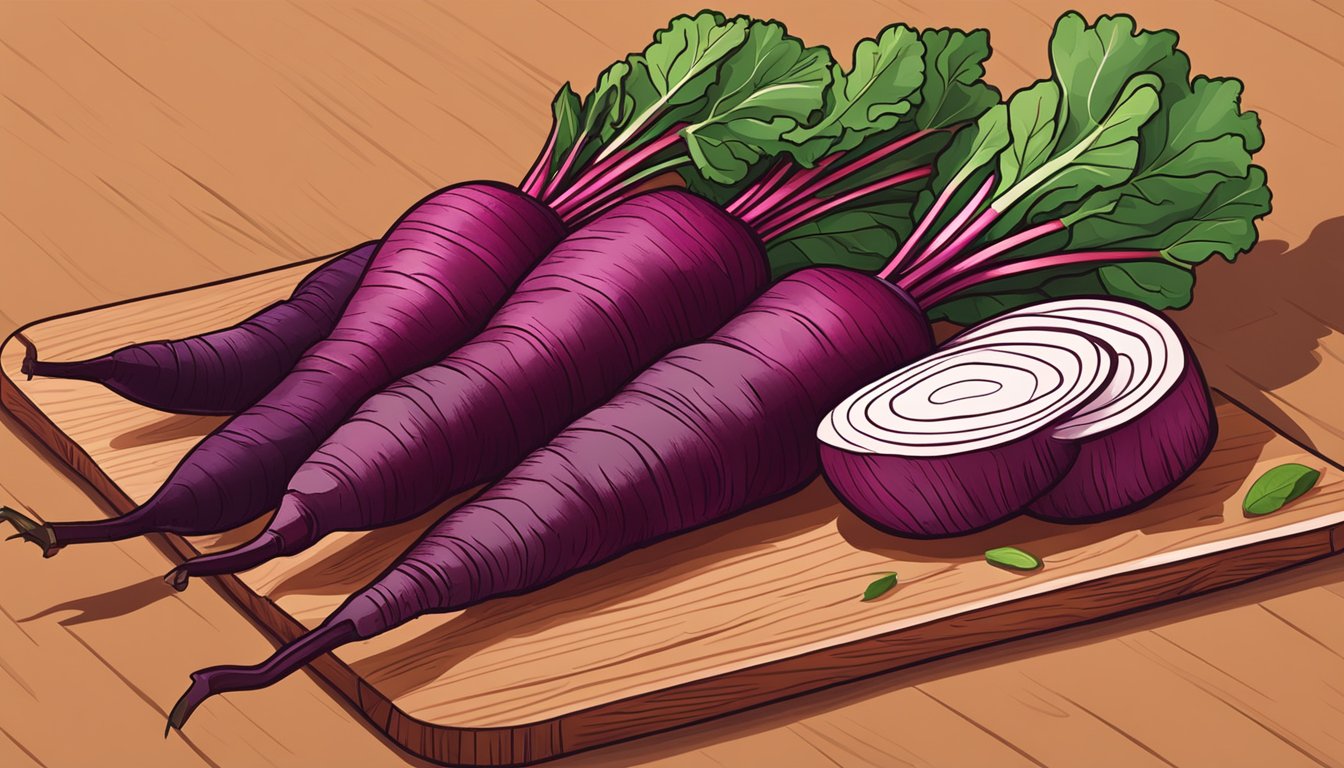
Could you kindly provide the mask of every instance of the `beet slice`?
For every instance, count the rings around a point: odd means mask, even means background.
[[[905,536],[934,537],[957,535],[984,528],[1012,517],[1062,477],[1079,450],[1072,442],[1055,439],[1050,428],[1088,404],[1109,383],[1115,356],[1091,337],[1069,329],[1025,327],[958,341],[855,392],[823,420],[818,430],[824,470],[833,489],[852,510],[879,528]]]

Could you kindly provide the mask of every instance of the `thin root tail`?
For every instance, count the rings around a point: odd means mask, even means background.
[[[170,570],[163,578],[165,582],[178,592],[184,591],[188,586],[190,575],[188,569],[183,565],[179,565]]]
[[[43,556],[49,558],[56,554],[62,546],[56,540],[55,532],[49,524],[41,523],[9,507],[0,507],[0,520],[7,521],[15,527],[18,532],[7,539],[21,538],[37,545],[43,550]]]

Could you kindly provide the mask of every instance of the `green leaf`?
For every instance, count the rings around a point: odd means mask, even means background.
[[[970,325],[1003,312],[1047,300],[1057,296],[1093,296],[1107,294],[1098,272],[1085,265],[1071,268],[1065,267],[1001,279],[979,285],[972,291],[964,292],[954,298],[931,309],[927,314],[931,320],[943,320],[963,325]]]
[[[556,170],[572,147],[578,134],[582,109],[581,100],[571,87],[570,83],[566,82],[560,88],[553,101],[552,110],[556,133],[556,140],[552,154],[551,171]]]
[[[673,19],[667,29],[656,32],[654,42],[641,54],[630,58],[630,71],[620,81],[619,88],[622,98],[618,103],[626,105],[617,112],[622,118],[611,125],[622,131],[605,142],[603,153],[635,146],[662,133],[658,128],[681,122],[694,122],[701,118],[708,103],[707,91],[717,79],[723,65],[746,41],[750,24],[745,16],[727,20],[716,12],[703,12],[692,17],[684,16]]]
[[[918,129],[939,129],[974,120],[1001,100],[998,90],[983,81],[984,63],[990,56],[989,32],[982,29],[966,32],[954,29],[930,29],[919,33],[924,49],[924,71],[914,123]]]
[[[1244,513],[1248,516],[1259,516],[1269,514],[1278,510],[1304,494],[1314,486],[1321,476],[1319,471],[1301,464],[1289,463],[1270,469],[1256,480],[1248,491],[1243,502]]]
[[[1188,268],[1164,262],[1150,261],[1120,263],[1102,266],[1097,273],[1102,285],[1109,295],[1135,300],[1155,309],[1183,309],[1190,301],[1194,283],[1194,273]]]
[[[817,124],[792,132],[788,138],[799,145],[794,154],[802,165],[810,166],[826,155],[856,147],[868,136],[889,131],[914,110],[919,89],[923,82],[924,48],[917,33],[907,26],[896,24],[883,29],[876,38],[860,40],[854,48],[852,68],[846,73],[838,64],[833,66],[825,98],[825,112]]]
[[[791,37],[780,23],[753,22],[748,29],[745,43],[721,65],[718,79],[707,89],[708,108],[703,115],[683,132],[691,156],[700,174],[715,183],[732,184],[742,180],[763,157],[797,149],[781,137],[798,130],[821,108],[824,91],[830,80],[830,57],[823,48],[807,48],[797,38]]]
[[[1139,31],[1129,16],[1101,17],[1091,27],[1076,13],[1067,13],[1057,22],[1050,49],[1053,76],[1014,94],[1005,106],[988,109],[972,130],[958,137],[938,161],[932,182],[916,213],[923,216],[941,193],[952,197],[930,232],[937,232],[960,211],[992,169],[999,183],[979,212],[992,208],[996,216],[991,226],[962,252],[964,256],[1041,223],[1059,219],[1066,229],[998,256],[999,263],[1046,254],[1128,251],[1128,258],[1110,263],[1100,260],[1020,274],[974,286],[936,309],[932,315],[971,323],[985,318],[983,313],[1064,296],[1108,294],[1137,300],[1158,309],[1187,306],[1194,286],[1193,268],[1215,254],[1230,260],[1255,245],[1256,220],[1270,211],[1271,197],[1263,171],[1250,158],[1264,143],[1256,115],[1241,110],[1241,82],[1190,75],[1190,64],[1172,31]],[[1149,252],[1152,260],[1134,260]]]
[[[985,552],[986,561],[992,565],[1012,570],[1027,571],[1035,570],[1042,567],[1042,562],[1034,556],[1020,549],[1011,546],[991,549]]]
[[[889,573],[879,578],[868,585],[863,594],[861,601],[865,602],[874,600],[884,595],[896,586],[898,581],[898,575],[895,573]]]
[[[1067,94],[1061,94],[1055,82],[1040,83],[1009,101],[1009,132],[1012,138],[1008,149],[1000,155],[998,187],[991,196],[991,205],[1002,213],[990,233],[991,239],[1010,231],[1021,222],[1037,222],[1066,205],[1079,202],[1095,190],[1124,182],[1133,172],[1139,154],[1138,131],[1158,110],[1160,81],[1154,74],[1142,73],[1125,80],[1110,108],[1095,123],[1079,121],[1059,110],[1067,109]]]
[[[1264,144],[1255,113],[1240,112],[1240,82],[1197,77],[1191,86],[1181,81],[1164,84],[1163,96],[1168,108],[1143,131],[1144,158],[1129,182],[1097,195],[1086,208],[1064,219],[1071,229],[1070,248],[1152,249],[1177,262],[1195,266],[1216,253],[1229,261],[1256,243],[1255,219],[1269,213],[1271,200],[1263,169],[1251,164],[1251,153]]]

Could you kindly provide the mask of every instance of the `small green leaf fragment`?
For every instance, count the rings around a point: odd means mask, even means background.
[[[898,575],[893,572],[885,575],[872,582],[865,590],[863,594],[862,601],[866,602],[874,600],[885,594],[896,586],[898,579]]]
[[[985,551],[986,561],[992,565],[1013,570],[1030,571],[1042,568],[1042,562],[1036,557],[1016,547],[1000,547]]]
[[[1256,480],[1246,494],[1243,504],[1244,513],[1248,516],[1260,516],[1273,513],[1304,494],[1314,486],[1320,477],[1320,471],[1297,463],[1288,463],[1268,470]]]

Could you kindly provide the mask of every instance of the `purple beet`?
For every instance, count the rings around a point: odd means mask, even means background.
[[[167,578],[180,590],[190,577],[244,570],[273,557],[301,551],[332,531],[383,527],[419,514],[445,498],[500,475],[582,413],[609,397],[635,374],[677,345],[707,336],[766,285],[769,275],[760,240],[739,220],[704,199],[680,190],[657,190],[622,203],[563,241],[527,276],[482,333],[435,365],[407,376],[369,399],[300,467],[267,530],[239,548],[196,558],[174,569]]]
[[[1099,340],[1112,346],[1124,361],[1119,369],[1130,373],[1129,379],[1120,379],[1086,409],[1053,431],[1057,439],[1078,445],[1078,457],[1059,483],[1029,505],[1032,516],[1059,522],[1089,522],[1115,517],[1139,509],[1175,488],[1201,464],[1211,451],[1217,436],[1217,423],[1210,392],[1193,352],[1168,319],[1138,306],[1109,301],[1105,309],[1098,310],[1094,301],[1055,302],[1054,316],[1084,319]]]
[[[382,241],[331,335],[310,348],[282,380],[264,397],[208,435],[178,465],[161,488],[148,501],[122,517],[97,521],[39,524],[15,514],[6,514],[24,537],[42,546],[47,557],[68,544],[117,540],[152,532],[200,534],[229,530],[264,513],[276,503],[292,473],[364,398],[396,378],[437,360],[475,334],[525,273],[561,239],[565,227],[551,209],[510,186],[474,181],[446,188],[426,197],[401,218]]]
[[[820,463],[814,435],[816,422],[847,393],[886,370],[927,352],[933,346],[929,326],[902,290],[864,274],[818,266],[797,272],[770,288],[709,339],[671,352],[638,376],[609,401],[573,423],[545,447],[534,452],[481,497],[442,518],[394,565],[373,583],[350,597],[322,626],[279,650],[271,659],[255,667],[216,667],[193,674],[190,688],[173,709],[168,724],[180,728],[198,705],[214,693],[260,688],[277,681],[320,654],[352,640],[371,637],[425,613],[457,610],[496,596],[529,591],[680,532],[715,522],[800,488],[816,475]]]
[[[21,366],[26,375],[84,380],[102,384],[123,397],[150,408],[177,413],[229,416],[254,403],[290,371],[303,352],[330,332],[375,251],[377,243],[366,243],[330,260],[305,277],[286,300],[276,302],[231,327],[188,338],[129,345],[102,356],[79,361],[59,362],[37,360],[31,347]]]
[[[1036,517],[1063,522],[1096,521],[1137,509],[1172,489],[1194,470],[1211,449],[1217,431],[1209,392],[1195,359],[1173,325],[1161,315],[1135,303],[1111,299],[1078,298],[1048,302],[1010,312],[962,332],[937,353],[860,389],[827,417],[819,430],[827,479],[850,507],[875,525],[898,534],[918,537],[956,535],[991,525],[1029,509]]]

